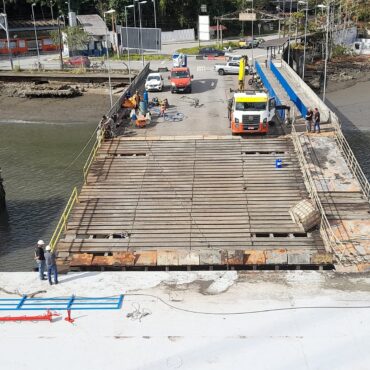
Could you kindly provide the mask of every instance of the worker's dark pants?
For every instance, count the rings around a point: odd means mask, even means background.
[[[318,131],[316,132],[320,133],[320,122],[315,122],[314,127],[314,132]]]
[[[39,276],[40,280],[43,280],[44,278],[45,262],[45,260],[37,260],[36,263],[37,261]]]
[[[51,276],[53,273],[54,279],[54,283],[58,283],[58,277],[57,266],[55,265],[51,265],[53,266],[47,266],[47,270],[48,278],[50,284],[52,283]]]

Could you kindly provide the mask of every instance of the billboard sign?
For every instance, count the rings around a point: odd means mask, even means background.
[[[239,21],[256,21],[257,17],[256,19],[256,13],[239,13]]]
[[[210,41],[210,19],[208,15],[205,15],[201,16],[200,14],[199,19],[198,39],[201,41]]]

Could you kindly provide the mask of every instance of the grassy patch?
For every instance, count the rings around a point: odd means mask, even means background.
[[[233,42],[229,41],[231,42],[225,42],[224,41],[223,46],[219,45],[204,45],[188,48],[183,48],[176,50],[179,52],[184,54],[193,55],[198,55],[200,49],[207,48],[209,47],[217,49],[222,50],[225,48],[229,48],[230,47],[234,49],[239,47],[238,43],[237,42]]]
[[[159,60],[171,60],[171,58],[169,55],[159,54],[147,54],[149,55],[144,55],[144,57],[146,61]],[[130,60],[134,61],[138,61],[142,60],[142,56],[139,54],[130,54]],[[126,55],[122,55],[118,57],[116,54],[115,56],[111,57],[111,60],[121,60],[126,61],[128,60],[128,56]]]

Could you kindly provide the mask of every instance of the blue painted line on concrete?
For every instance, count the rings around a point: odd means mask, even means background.
[[[116,297],[77,297],[72,295],[71,297],[62,298],[58,297],[52,298],[30,298],[26,296],[19,298],[11,298],[13,299],[6,298],[0,299],[0,311],[26,311],[28,310],[33,311],[49,309],[52,310],[109,310],[120,309],[122,306],[124,295],[120,295]]]

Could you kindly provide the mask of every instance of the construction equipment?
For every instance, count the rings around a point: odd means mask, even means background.
[[[246,57],[240,60],[238,80],[238,90],[234,91],[234,95],[232,99],[230,99],[228,107],[231,130],[233,134],[250,133],[260,133],[265,134],[268,132],[269,124],[275,115],[275,111],[276,103],[275,98],[270,97],[266,91],[260,89],[254,90],[245,90],[245,68],[247,61]]]

